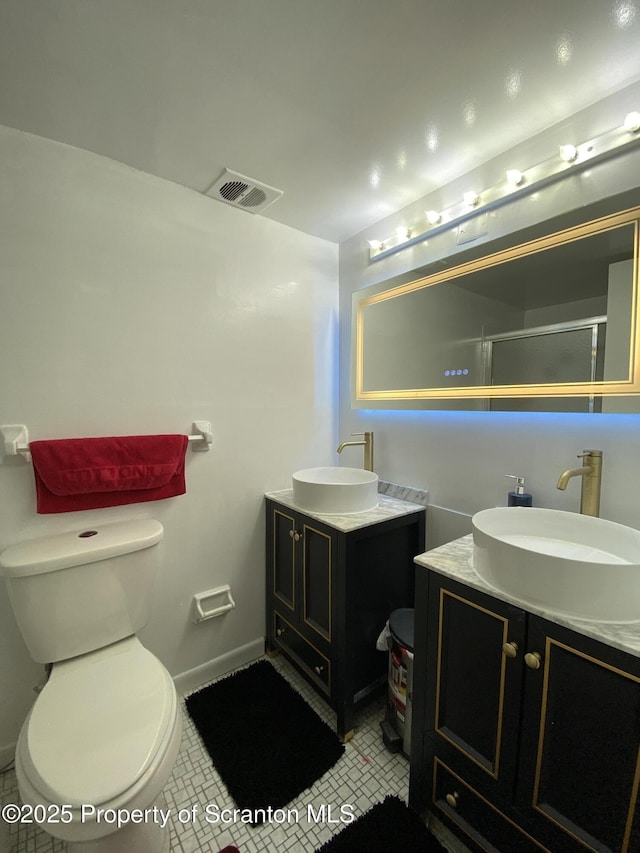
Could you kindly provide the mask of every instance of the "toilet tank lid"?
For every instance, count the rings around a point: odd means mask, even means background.
[[[0,554],[0,575],[7,577],[23,577],[50,572],[107,559],[151,547],[163,538],[163,525],[155,519],[137,519],[107,524],[89,525],[82,529],[25,541],[10,546]]]

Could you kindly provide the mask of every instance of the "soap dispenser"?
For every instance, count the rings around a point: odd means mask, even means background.
[[[516,482],[515,490],[508,492],[508,507],[531,507],[533,504],[533,498],[531,494],[524,491],[525,479],[524,477],[516,475],[505,475],[506,477],[513,478]]]

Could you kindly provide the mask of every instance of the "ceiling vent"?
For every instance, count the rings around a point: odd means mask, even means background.
[[[206,195],[231,205],[248,211],[252,213],[260,213],[283,195],[283,191],[279,190],[235,172],[225,169],[221,175],[206,192]]]

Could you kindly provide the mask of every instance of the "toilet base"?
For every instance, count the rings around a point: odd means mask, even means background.
[[[159,823],[150,822],[138,824],[129,824],[104,837],[92,841],[72,842],[68,844],[68,853],[121,853],[125,851],[129,853],[169,853],[170,847],[170,832],[168,823],[163,829]],[[152,805],[166,811],[167,807],[164,798],[161,794]]]

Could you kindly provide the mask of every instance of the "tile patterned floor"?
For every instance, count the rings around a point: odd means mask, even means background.
[[[171,853],[193,853],[197,851],[217,851],[230,843],[236,845],[242,853],[268,853],[286,851],[293,853],[312,853],[341,828],[342,824],[320,819],[321,806],[332,806],[331,816],[334,821],[339,818],[341,804],[353,805],[353,813],[358,816],[390,793],[406,800],[408,792],[408,762],[401,754],[390,755],[382,744],[379,725],[384,716],[384,700],[373,703],[363,714],[353,738],[346,746],[344,755],[332,769],[288,807],[294,813],[289,820],[271,822],[255,828],[243,823],[213,824],[206,820],[205,809],[209,803],[221,810],[235,807],[210,760],[188,715],[184,711],[184,730],[180,752],[172,775],[164,791],[171,818]],[[67,846],[31,826],[18,824],[11,827],[8,853],[63,853]],[[331,727],[335,729],[335,716],[329,707],[307,684],[284,658],[280,656],[269,660]],[[0,775],[0,803],[18,802],[15,773],[10,771]],[[461,853],[465,850],[439,825],[433,828],[450,850]],[[196,819],[192,819],[194,805],[197,810]],[[0,853],[4,852],[0,832]],[[307,814],[309,805],[313,808],[312,815]],[[292,819],[297,812],[299,821]]]

